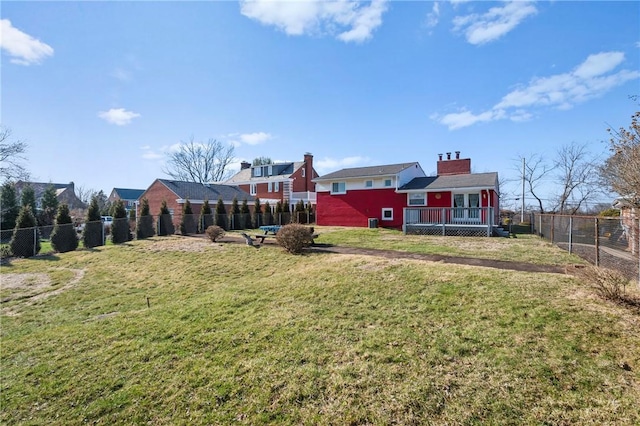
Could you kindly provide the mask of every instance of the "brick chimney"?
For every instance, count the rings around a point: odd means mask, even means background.
[[[315,185],[312,181],[313,177],[313,155],[308,152],[304,154],[305,181],[305,191],[315,192]]]
[[[244,161],[243,160],[240,164],[240,170],[244,170],[249,168],[251,167],[251,163]]]
[[[460,159],[460,151],[455,151],[455,159],[451,159],[451,153],[446,153],[447,159],[443,161],[441,153],[439,155],[439,159],[437,162],[437,175],[441,176],[463,174],[471,174],[471,161],[469,158],[465,159]]]

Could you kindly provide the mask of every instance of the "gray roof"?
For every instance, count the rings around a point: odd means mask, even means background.
[[[250,183],[251,181],[280,180],[289,178],[292,174],[305,164],[302,160],[301,162],[279,163],[273,163],[272,166],[277,166],[280,170],[278,175],[254,177],[252,175],[252,167],[241,170],[230,178],[223,182],[226,184],[235,184]]]
[[[121,199],[126,200],[138,200],[145,190],[141,189],[114,188],[113,191],[115,191]]]
[[[341,179],[369,177],[396,175],[404,170],[419,164],[416,161],[411,163],[407,163],[364,167],[342,169],[322,176],[313,180],[316,181]]]
[[[162,179],[157,179],[181,199],[217,201],[220,197],[225,201],[230,201],[236,197],[240,202],[246,199],[248,201],[255,201],[254,197],[236,186],[221,184],[204,184],[193,182],[178,181]]]
[[[489,172],[487,173],[478,173],[438,176],[434,177],[423,177],[415,178],[398,189],[399,192],[404,191],[410,191],[427,190],[431,191],[440,190],[471,188],[498,188],[498,172]]]

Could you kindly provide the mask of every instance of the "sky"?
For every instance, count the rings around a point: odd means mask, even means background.
[[[594,157],[607,157],[608,128],[629,127],[632,113],[640,107],[630,96],[640,95],[640,2],[418,1],[299,1],[66,2],[3,1],[0,5],[0,122],[28,145],[26,165],[34,181],[64,183],[72,181],[83,188],[110,192],[113,187],[145,189],[157,178],[168,178],[163,167],[168,155],[182,142],[215,140],[234,145],[237,163],[263,156],[279,161],[301,161],[305,152],[314,154],[314,166],[321,175],[343,168],[419,161],[426,174],[435,174],[437,155],[461,150],[461,158],[471,158],[473,172],[498,172],[506,192],[518,192],[519,156],[541,155],[551,159],[561,146],[571,143],[586,144]]]

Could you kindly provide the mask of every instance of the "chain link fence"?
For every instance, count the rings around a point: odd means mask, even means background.
[[[640,218],[636,215],[627,215],[620,217],[598,217],[543,214],[534,214],[532,225],[536,234],[561,248],[577,255],[595,265],[619,271],[631,280],[637,280],[640,285]]]

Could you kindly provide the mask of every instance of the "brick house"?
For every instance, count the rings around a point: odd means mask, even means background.
[[[145,190],[141,189],[133,189],[117,188],[113,188],[109,196],[107,201],[112,204],[118,200],[122,200],[127,211],[127,213],[131,210],[135,210],[138,200]]]
[[[251,208],[255,199],[249,194],[241,189],[237,186],[222,184],[202,184],[194,182],[190,182],[161,179],[157,179],[140,195],[138,202],[144,198],[148,200],[151,216],[158,216],[160,209],[163,200],[166,201],[168,209],[173,216],[174,223],[178,224],[181,220],[184,203],[188,199],[191,205],[192,209],[194,215],[199,215],[204,201],[208,200],[213,211],[219,199],[222,199],[229,213],[234,198],[237,198],[239,205],[245,198]]]
[[[305,153],[303,161],[296,162],[277,162],[272,164],[252,166],[249,162],[242,162],[240,171],[229,179],[224,182],[224,184],[237,186],[242,190],[259,199],[263,205],[267,200],[272,207],[278,202],[287,202],[292,206],[300,200],[307,204],[316,205],[316,185],[312,179],[319,177],[313,167],[313,154]]]
[[[44,193],[49,186],[53,186],[56,191],[56,196],[60,204],[64,203],[68,205],[70,210],[77,209],[83,209],[87,207],[85,203],[80,200],[76,195],[74,181],[67,184],[53,183],[27,182],[23,181],[19,181],[15,183],[16,195],[19,201],[25,187],[30,186],[34,189],[36,204],[36,208],[40,209],[42,205],[42,197]]]

